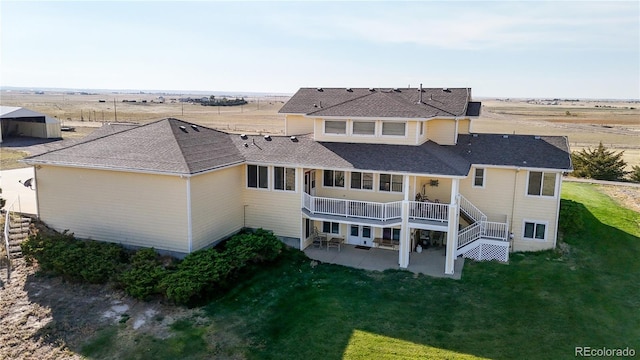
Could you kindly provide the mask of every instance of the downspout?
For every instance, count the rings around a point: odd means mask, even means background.
[[[516,203],[517,183],[518,178],[518,174],[520,170],[520,168],[516,168],[514,176],[514,183],[512,201],[511,217],[509,223],[509,238],[510,242],[513,242],[513,239],[511,235],[514,234],[513,230],[514,222],[515,224],[514,217]],[[513,250],[513,243],[511,243],[511,247]]]
[[[187,206],[187,223],[188,227],[187,231],[188,243],[188,253],[191,253],[193,250],[193,246],[192,241],[193,243],[192,220],[192,209],[191,192],[191,188],[190,177],[186,177],[186,184]]]

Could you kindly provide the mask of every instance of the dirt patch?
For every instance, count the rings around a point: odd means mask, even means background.
[[[36,359],[82,359],[79,353],[81,346],[101,329],[110,325],[119,324],[121,334],[132,336],[142,332],[161,339],[170,336],[169,326],[177,320],[193,316],[194,310],[171,306],[157,302],[145,302],[134,300],[118,290],[98,285],[84,285],[65,282],[61,279],[36,275],[37,266],[27,266],[23,259],[15,259],[10,283],[6,282],[6,271],[3,267],[0,276],[0,348],[0,359],[32,358]]]
[[[606,194],[623,206],[627,208],[635,211],[640,213],[640,188],[636,187],[620,186],[603,185],[599,185],[599,188]]]

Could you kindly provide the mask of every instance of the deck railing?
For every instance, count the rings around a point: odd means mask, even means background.
[[[448,221],[448,214],[449,204],[426,202],[409,201],[409,217],[415,219],[438,221],[443,222]]]
[[[460,211],[464,212],[468,216],[477,222],[480,221],[487,221],[487,216],[479,209],[472,203],[461,194],[459,194],[459,199]]]
[[[483,229],[483,237],[496,240],[507,241],[508,239],[508,224],[506,223],[492,222],[486,221],[482,223]]]
[[[320,214],[370,219],[383,221],[393,219],[398,219],[401,217],[402,201],[383,203],[354,200],[341,199],[311,196],[305,193],[303,195],[303,205],[305,209],[314,214]]]

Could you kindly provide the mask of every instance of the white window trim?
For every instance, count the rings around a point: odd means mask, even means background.
[[[348,189],[347,184],[347,177],[349,172],[341,170],[339,170],[323,169],[321,174],[322,176],[321,180],[322,186],[323,188],[332,189]],[[335,172],[338,171],[342,171],[344,174],[344,184],[342,187],[338,186],[326,186],[324,182],[325,181],[324,172],[325,171],[333,171],[334,173],[334,182],[335,180]]]
[[[272,166],[271,169],[272,177],[273,181],[269,182],[273,184],[273,191],[277,192],[296,193],[298,192],[298,186],[297,181],[298,183],[297,169],[295,168],[283,166]],[[284,183],[284,189],[276,189],[275,178],[275,167],[279,167],[284,169],[284,179],[283,177]],[[286,170],[289,169],[293,169],[294,171],[294,190],[287,190],[286,187]]]
[[[473,168],[472,179],[472,187],[475,188],[484,189],[486,184],[486,177],[487,169],[483,167],[475,167]],[[475,182],[476,176],[476,172],[478,169],[482,169],[483,170],[482,179],[482,185],[476,185]]]
[[[382,121],[380,127],[380,136],[386,138],[407,138],[408,134],[408,133],[407,129],[408,125],[406,121],[402,122],[404,125],[404,135],[385,135],[383,131],[384,125],[384,121]],[[399,123],[397,122],[389,122],[392,123]]]
[[[272,190],[273,180],[272,178],[273,174],[272,166],[263,165],[255,164],[247,164],[246,168],[245,166],[246,171],[245,176],[245,188],[251,190],[267,191],[271,191]],[[262,167],[266,167],[267,169],[267,186],[268,187],[264,188],[258,186],[254,187],[250,187],[248,184],[248,167],[251,166],[255,166],[259,168]],[[257,184],[259,184],[259,176],[258,174]]]
[[[375,184],[376,186],[375,177],[375,173],[370,172],[358,171],[354,171],[362,174],[367,173],[372,174],[372,189],[368,189],[360,188],[361,189],[353,188],[351,186],[351,179],[353,172],[349,172],[349,181],[349,185],[348,190],[351,191],[373,192],[375,191]],[[362,178],[361,180],[361,186],[362,184]]]
[[[556,199],[558,195],[559,191],[559,183],[561,179],[559,179],[559,173],[555,173],[550,171],[536,170],[528,170],[527,172],[525,188],[525,196],[529,198],[535,198]],[[529,181],[531,172],[542,172],[542,178],[541,189],[544,185],[544,173],[550,173],[555,175],[554,192],[554,196],[542,195],[543,194],[537,195],[531,195],[528,193],[529,189]]]
[[[351,124],[350,128],[350,132],[351,136],[358,137],[364,137],[362,138],[370,137],[368,138],[376,137],[377,133],[377,126],[376,121],[368,120],[354,120],[350,121]],[[354,131],[354,124],[358,122],[370,122],[374,123],[374,129],[373,134],[356,134]]]
[[[407,186],[405,183],[403,175],[396,174],[390,173],[379,173],[377,177],[377,181],[378,182],[374,181],[375,185],[377,185],[376,190],[377,192],[386,193],[404,193],[405,186]],[[381,175],[389,175],[391,176],[390,181],[390,188],[387,192],[387,190],[381,190],[380,187],[381,179]],[[402,190],[400,191],[394,191],[390,189],[392,189],[393,181],[393,176],[401,176],[402,178]]]
[[[323,220],[321,225],[323,232],[323,233],[328,234],[341,236],[342,234],[342,224],[338,222],[330,221],[325,221]],[[329,232],[324,232],[324,223],[337,224],[338,224],[338,231],[337,233]],[[331,224],[330,227],[330,231],[332,227],[332,225]]]
[[[549,225],[548,221],[539,220],[523,219],[522,226],[522,238],[524,241],[539,242],[548,242]],[[534,238],[531,238],[525,237],[525,229],[526,223],[532,223],[538,225],[545,225],[544,239],[539,239],[535,238],[535,226],[534,229]]]
[[[340,136],[345,137],[343,136],[348,136],[349,130],[349,121],[347,120],[328,120],[324,119],[322,125],[322,127],[323,135],[334,136]],[[338,133],[327,133],[326,130],[326,123],[327,121],[338,122],[344,122],[345,124],[345,133],[342,134]]]

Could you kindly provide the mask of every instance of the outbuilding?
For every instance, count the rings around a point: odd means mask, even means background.
[[[0,142],[9,137],[19,136],[45,138],[61,138],[61,129],[59,121],[55,118],[47,116],[44,114],[20,107],[0,106]]]

